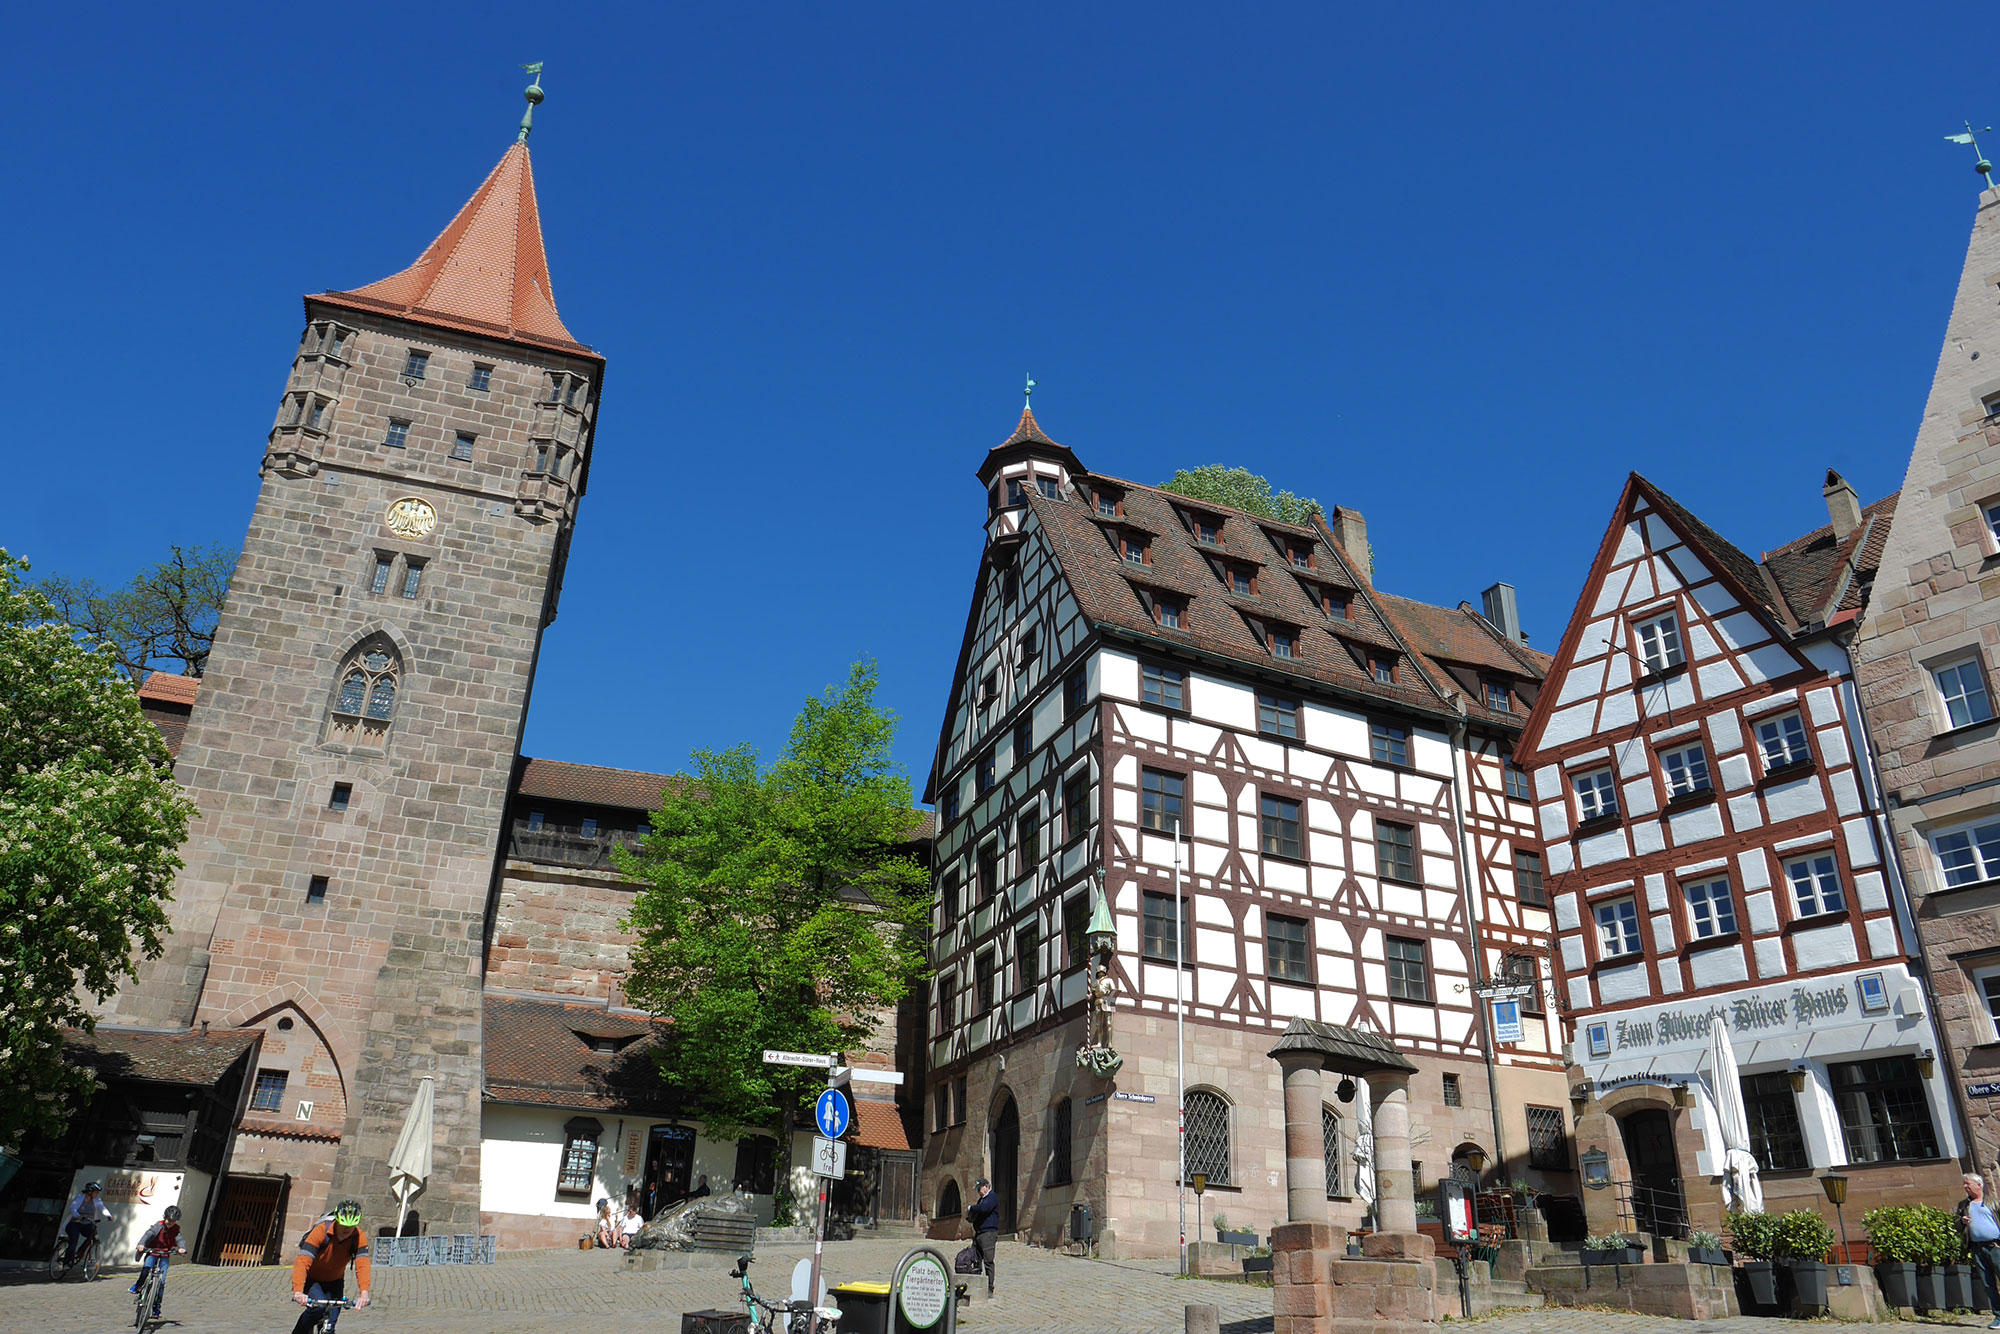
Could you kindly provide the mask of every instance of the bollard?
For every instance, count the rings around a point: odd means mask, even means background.
[[[1210,1304],[1187,1304],[1185,1308],[1185,1334],[1219,1334],[1220,1327],[1218,1306]]]

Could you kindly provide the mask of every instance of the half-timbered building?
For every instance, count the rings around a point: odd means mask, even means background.
[[[1004,1228],[1046,1243],[1063,1238],[1079,1204],[1118,1253],[1169,1254],[1178,1244],[1176,1007],[1184,1003],[1187,1172],[1206,1178],[1205,1215],[1261,1231],[1286,1216],[1282,1091],[1270,1050],[1294,1016],[1387,1034],[1419,1066],[1410,1091],[1418,1180],[1441,1177],[1476,1147],[1495,1174],[1565,1190],[1570,1163],[1560,1045],[1543,989],[1549,922],[1525,776],[1507,761],[1548,662],[1520,639],[1510,588],[1491,589],[1493,617],[1379,594],[1360,514],[1293,526],[1090,472],[1024,412],[1017,430],[982,463],[988,531],[929,786],[938,816],[925,1204],[939,1220],[955,1217],[981,1175],[1002,1195]],[[1366,1089],[1350,1080],[1323,1108],[1327,1191],[1336,1221],[1358,1226],[1367,1211]],[[1093,1016],[1086,939],[1100,891],[1116,934],[1108,959],[1109,1016]],[[1495,1034],[1483,998],[1503,979],[1516,997]]]
[[[1864,508],[1843,478],[1827,475],[1830,524],[1753,560],[1640,475],[1627,481],[1521,743],[1521,763],[1531,768],[1558,942],[1557,971],[1574,1032],[1580,1160],[1602,1188],[1584,1191],[1594,1229],[1719,1226],[1724,1156],[1709,1050],[1716,1023],[1728,1034],[1768,1208],[1817,1207],[1823,1199],[1814,1171],[1842,1168],[1859,1211],[1880,1200],[1953,1194],[1960,1139],[1920,978],[1907,894],[1882,845],[1882,808],[1846,650],[1895,516],[1895,496]]]

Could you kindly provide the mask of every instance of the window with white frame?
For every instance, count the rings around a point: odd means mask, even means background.
[[[1697,743],[1661,752],[1660,759],[1669,798],[1680,797],[1711,790],[1711,780],[1704,748]]]
[[[1797,916],[1802,918],[1842,911],[1844,907],[1836,860],[1832,852],[1824,852],[1784,862],[1784,873],[1792,890]]]
[[[1671,613],[1636,622],[1634,629],[1635,642],[1640,656],[1648,670],[1655,672],[1663,671],[1684,663],[1684,658],[1677,618]]]
[[[1766,769],[1773,770],[1807,762],[1811,756],[1801,716],[1795,710],[1758,722],[1756,728],[1760,750]]]
[[[1976,654],[1970,654],[1932,669],[1932,676],[1951,728],[1963,727],[1992,719],[1994,715],[1979,658]]]
[[[1996,544],[2000,546],[2000,499],[1986,504],[1982,508],[1983,516],[1988,532]]]
[[[1614,777],[1609,767],[1578,773],[1573,779],[1580,819],[1585,822],[1617,815],[1619,808]]]
[[[2000,816],[1988,816],[1974,823],[1931,833],[1929,839],[1947,887],[1954,888],[2000,878]]]
[[[1504,761],[1503,778],[1506,795],[1509,799],[1525,801],[1532,799],[1528,772],[1510,759]]]
[[[1987,1034],[1989,1038],[2000,1034],[2000,966],[1987,966],[1970,970],[1970,979],[1979,1008],[1987,1020]]]
[[[1607,958],[1636,954],[1641,951],[1639,918],[1634,897],[1625,897],[1598,904],[1595,909],[1601,956]]]
[[[1727,877],[1685,884],[1683,890],[1687,904],[1691,935],[1696,940],[1733,934],[1737,931],[1732,892]]]

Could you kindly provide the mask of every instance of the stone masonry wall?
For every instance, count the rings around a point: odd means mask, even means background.
[[[394,1216],[385,1163],[421,1076],[435,1076],[437,1136],[431,1185],[419,1205],[434,1232],[477,1229],[482,931],[507,793],[543,626],[551,613],[569,516],[535,523],[514,507],[550,364],[589,375],[594,414],[596,365],[387,319],[337,314],[354,332],[337,360],[301,348],[286,390],[325,398],[318,430],[286,426],[291,408],[281,406],[254,514],[175,773],[200,806],[177,884],[169,951],[105,1008],[107,1023],[262,1025],[303,1013],[322,1036],[346,1106],[327,1196],[356,1195],[376,1220]],[[371,635],[392,644],[401,660],[398,700],[386,735],[349,737],[329,723],[344,658]],[[396,533],[386,522],[391,506],[406,497],[424,500],[437,514],[430,533]],[[411,348],[431,354],[426,376],[412,385],[401,378]],[[403,568],[424,561],[418,597],[399,596]],[[385,593],[370,591],[377,556],[396,562]],[[406,448],[385,445],[390,417],[411,421]],[[471,461],[450,457],[458,432],[476,436]],[[474,363],[493,366],[489,390],[468,388]],[[345,811],[328,806],[335,781],[353,785]],[[306,901],[312,877],[328,879],[324,903]],[[267,1153],[274,1170],[288,1170],[283,1140]],[[294,1211],[313,1207],[302,1179]]]
[[[613,873],[542,865],[510,859],[505,866],[487,963],[486,985],[496,988],[624,1004],[622,981],[628,967],[633,936],[618,925],[630,908],[635,887]]]

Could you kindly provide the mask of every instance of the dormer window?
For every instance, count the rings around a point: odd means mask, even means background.
[[[1330,619],[1343,620],[1350,619],[1349,599],[1346,594],[1332,589],[1321,589],[1319,595],[1319,601],[1323,611]]]
[[[1056,478],[1045,476],[1036,478],[1036,484],[1040,493],[1044,498],[1052,500],[1059,499],[1060,484]]]
[[[1489,710],[1503,713],[1512,711],[1510,689],[1505,682],[1485,681],[1483,685],[1486,706]]]
[[[1102,517],[1122,517],[1123,513],[1122,495],[1109,490],[1101,489],[1096,492],[1095,502],[1096,512]]]
[[[1287,556],[1292,566],[1301,569],[1312,569],[1312,550],[1310,546],[1300,543],[1294,542],[1287,545]]]
[[[1373,653],[1368,656],[1368,668],[1370,676],[1379,683],[1392,684],[1396,682],[1396,666],[1394,657],[1385,654]]]
[[[1301,657],[1298,633],[1295,628],[1273,626],[1267,632],[1267,640],[1270,651],[1274,657],[1292,660],[1297,660]]]
[[[1149,563],[1149,541],[1146,535],[1128,532],[1120,534],[1119,545],[1121,557],[1127,563],[1143,565]]]
[[[1156,621],[1162,628],[1185,629],[1185,602],[1177,597],[1161,594],[1153,597],[1153,609]]]
[[[1634,638],[1639,655],[1649,672],[1659,673],[1680,665],[1685,661],[1676,617],[1672,613],[1640,621],[1634,627]]]
[[[1192,530],[1197,541],[1206,545],[1219,545],[1221,525],[1219,521],[1205,516],[1194,515],[1191,522]]]
[[[1256,596],[1256,575],[1252,567],[1237,565],[1225,566],[1223,573],[1225,584],[1232,593],[1247,596]]]

